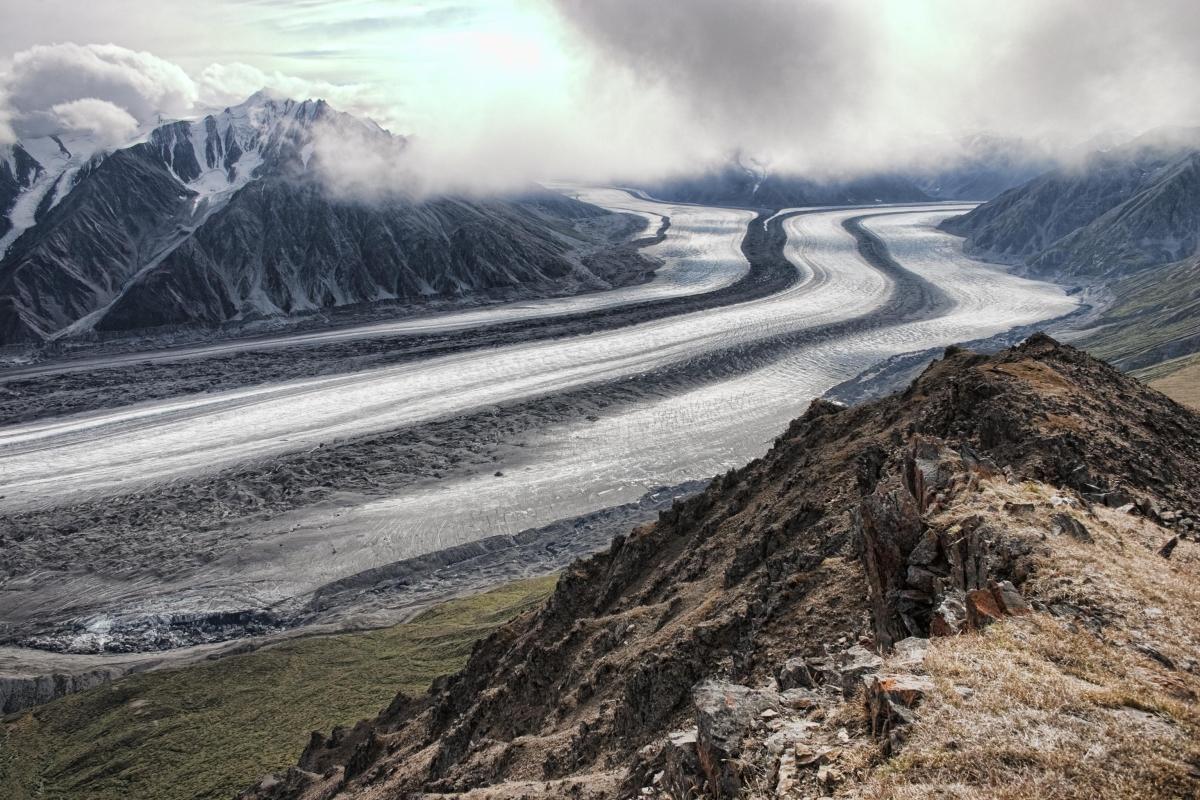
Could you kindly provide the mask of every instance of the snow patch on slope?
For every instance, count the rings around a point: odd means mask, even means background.
[[[49,209],[58,204],[67,193],[76,173],[92,159],[101,148],[95,139],[85,134],[59,137],[42,137],[21,141],[21,146],[43,169],[35,181],[21,192],[7,216],[13,227],[0,240],[0,259],[5,254],[13,242],[26,230],[35,225],[38,210],[47,194],[54,190]]]

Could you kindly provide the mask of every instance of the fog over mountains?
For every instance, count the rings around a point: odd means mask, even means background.
[[[984,256],[1022,263],[1034,274],[1099,278],[1117,276],[1186,258],[1197,251],[1200,226],[1200,129],[1154,131],[1122,146],[1091,154],[1081,165],[1056,168],[970,213],[945,223],[946,230],[966,236],[968,250]]]
[[[364,200],[337,192],[340,163],[362,158],[353,148],[371,147],[374,157],[401,156],[406,142],[370,122],[335,110],[322,100],[295,101],[261,91],[245,102],[194,121],[167,122],[141,134],[136,143],[107,152],[92,138],[51,136],[18,142],[6,148],[0,172],[4,234],[0,264],[1,343],[38,342],[57,336],[195,323],[211,324],[386,300],[412,301],[469,296],[485,290],[522,287],[543,292],[608,286],[606,281],[583,266],[579,252],[594,242],[568,224],[573,219],[603,215],[601,210],[545,192],[486,199],[411,197],[401,183],[393,193]]]
[[[608,242],[603,226],[575,224],[607,213],[550,192],[530,190],[478,197],[427,194],[407,138],[391,134],[370,120],[336,110],[323,100],[293,100],[264,89],[239,104],[192,119],[143,125],[124,146],[110,147],[100,135],[76,132],[21,139],[0,152],[0,344],[37,343],[52,339],[287,317],[319,310],[389,301],[410,304],[436,299],[474,299],[499,291],[551,294],[612,285],[610,278],[584,265],[585,256]],[[1118,278],[1141,268],[1180,261],[1197,251],[1200,148],[1194,129],[1164,129],[1060,167],[1038,142],[978,134],[955,144],[966,157],[940,165],[834,178],[796,176],[740,153],[721,167],[642,185],[649,194],[665,200],[759,208],[997,198],[944,227],[966,238],[967,251],[986,258],[1020,263],[1032,275],[1077,283]]]

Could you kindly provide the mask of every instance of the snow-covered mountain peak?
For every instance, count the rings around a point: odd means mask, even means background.
[[[130,141],[115,149],[106,148],[87,133],[26,139],[0,149],[0,259],[20,234],[34,225],[73,189],[84,167],[105,157],[109,153],[145,144],[186,189],[196,193],[197,211],[213,212],[241,188],[266,171],[299,174],[309,170],[318,137],[327,136],[332,145],[324,150],[336,152],[344,141],[347,147],[361,147],[364,142],[394,147],[404,143],[372,121],[336,110],[322,99],[297,100],[265,88],[236,105],[191,119],[159,120],[141,127]]]

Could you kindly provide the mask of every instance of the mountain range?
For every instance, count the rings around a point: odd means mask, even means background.
[[[666,200],[763,208],[921,202],[941,200],[988,200],[1049,170],[1055,163],[1048,150],[1035,142],[986,134],[978,134],[944,141],[945,150],[951,154],[944,162],[913,168],[879,171],[855,176],[816,178],[777,170],[743,153],[735,153],[725,163],[703,172],[672,178],[642,187],[649,195]]]
[[[1145,268],[1180,261],[1194,255],[1200,245],[1200,129],[1154,131],[1120,147],[1093,153],[1079,164],[1059,167],[1004,193],[967,214],[945,221],[944,229],[966,237],[966,250],[987,258],[1019,264],[1028,274],[1073,279],[1078,282],[1121,277]]]
[[[1150,132],[1126,144],[1093,153],[1077,164],[1055,168],[967,213],[943,222],[944,230],[964,236],[966,251],[984,258],[1009,262],[1026,274],[1083,288],[1097,306],[1095,317],[1077,341],[1083,346],[1124,369],[1143,370],[1167,361],[1186,366],[1182,357],[1200,351],[1200,144],[1200,129],[1167,129]],[[1166,377],[1159,368],[1154,376]]]
[[[581,254],[603,243],[574,223],[608,214],[600,209],[541,190],[485,200],[461,197],[417,198],[403,192],[366,199],[329,192],[325,178],[367,148],[387,159],[400,159],[407,142],[370,122],[336,111],[323,101],[295,101],[260,92],[241,104],[196,120],[167,122],[141,132],[136,142],[107,152],[87,137],[49,137],[8,146],[0,160],[0,344],[34,343],[65,336],[136,331],[163,326],[208,325],[383,301],[415,303],[434,298],[472,297],[494,290],[518,290],[539,294],[609,286],[608,280],[583,265]],[[321,138],[335,146],[319,149]]]
[[[912,180],[900,175],[876,175],[843,179],[818,180],[808,177],[773,172],[751,159],[738,154],[722,166],[702,173],[674,178],[642,187],[649,195],[662,200],[718,205],[729,205],[759,208],[781,208],[822,205],[865,204],[880,202],[924,202],[932,198]]]

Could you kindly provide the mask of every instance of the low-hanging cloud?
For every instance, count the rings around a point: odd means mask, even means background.
[[[77,100],[57,104],[51,107],[50,112],[54,126],[58,131],[91,134],[102,148],[114,147],[128,142],[137,131],[138,121],[127,111],[111,102],[94,98],[82,98]]]
[[[138,52],[114,45],[64,43],[53,45],[39,45],[16,54],[3,80],[4,109],[17,136],[35,136],[68,131],[68,125],[80,123],[84,112],[90,109],[99,115],[95,125],[107,136],[116,136],[130,117],[138,123],[153,122],[157,114],[182,115],[194,107],[197,97],[195,84],[189,76],[177,65],[146,52]],[[117,115],[113,109],[124,112],[124,117]],[[81,106],[78,101],[95,101]]]
[[[882,3],[871,0],[714,0],[650,3],[643,0],[546,0],[559,25],[560,48],[571,55],[572,71],[554,103],[520,93],[446,98],[445,107],[418,126],[402,161],[362,151],[353,185],[366,196],[402,184],[432,191],[501,190],[548,178],[638,181],[720,165],[734,153],[774,171],[823,178],[886,171],[940,169],[982,154],[978,147],[998,147],[1015,159],[1078,158],[1096,141],[1130,136],[1160,126],[1200,124],[1200,47],[1200,20],[1191,0],[1161,0],[1150,4],[1128,0],[916,0]],[[990,133],[985,145],[972,135]]]
[[[639,181],[704,168],[737,153],[772,170],[818,177],[946,165],[964,156],[963,138],[982,131],[1022,142],[1011,147],[1066,157],[1105,134],[1134,134],[1160,126],[1200,124],[1200,19],[1191,0],[1006,0],[896,0],[696,0],[649,3],[644,0],[528,0],[521,5],[537,22],[503,30],[472,30],[441,38],[434,56],[454,69],[429,69],[422,90],[408,95],[388,79],[387,66],[335,84],[233,60],[188,73],[166,59],[112,45],[49,44],[15,54],[0,81],[0,141],[58,130],[92,130],[107,140],[119,141],[132,119],[143,126],[162,116],[187,117],[236,103],[263,87],[297,99],[323,97],[337,109],[372,118],[409,136],[403,148],[369,135],[364,143],[322,142],[327,181],[341,193],[375,197],[398,191],[407,194],[502,191],[549,179]]]
[[[940,160],[956,135],[980,131],[1037,139],[1060,152],[1107,131],[1194,124],[1200,121],[1200,96],[1194,90],[1200,78],[1200,17],[1192,0],[1160,0],[1150,3],[1127,0],[1010,0],[1000,3],[971,0],[916,0],[906,3],[880,3],[869,0],[699,0],[655,5],[652,11],[638,0],[554,0],[554,5],[593,63],[593,79],[598,85],[616,78],[668,96],[666,124],[693,132],[687,145],[717,152],[742,150],[794,171],[864,171]],[[654,119],[641,120],[652,131]]]

